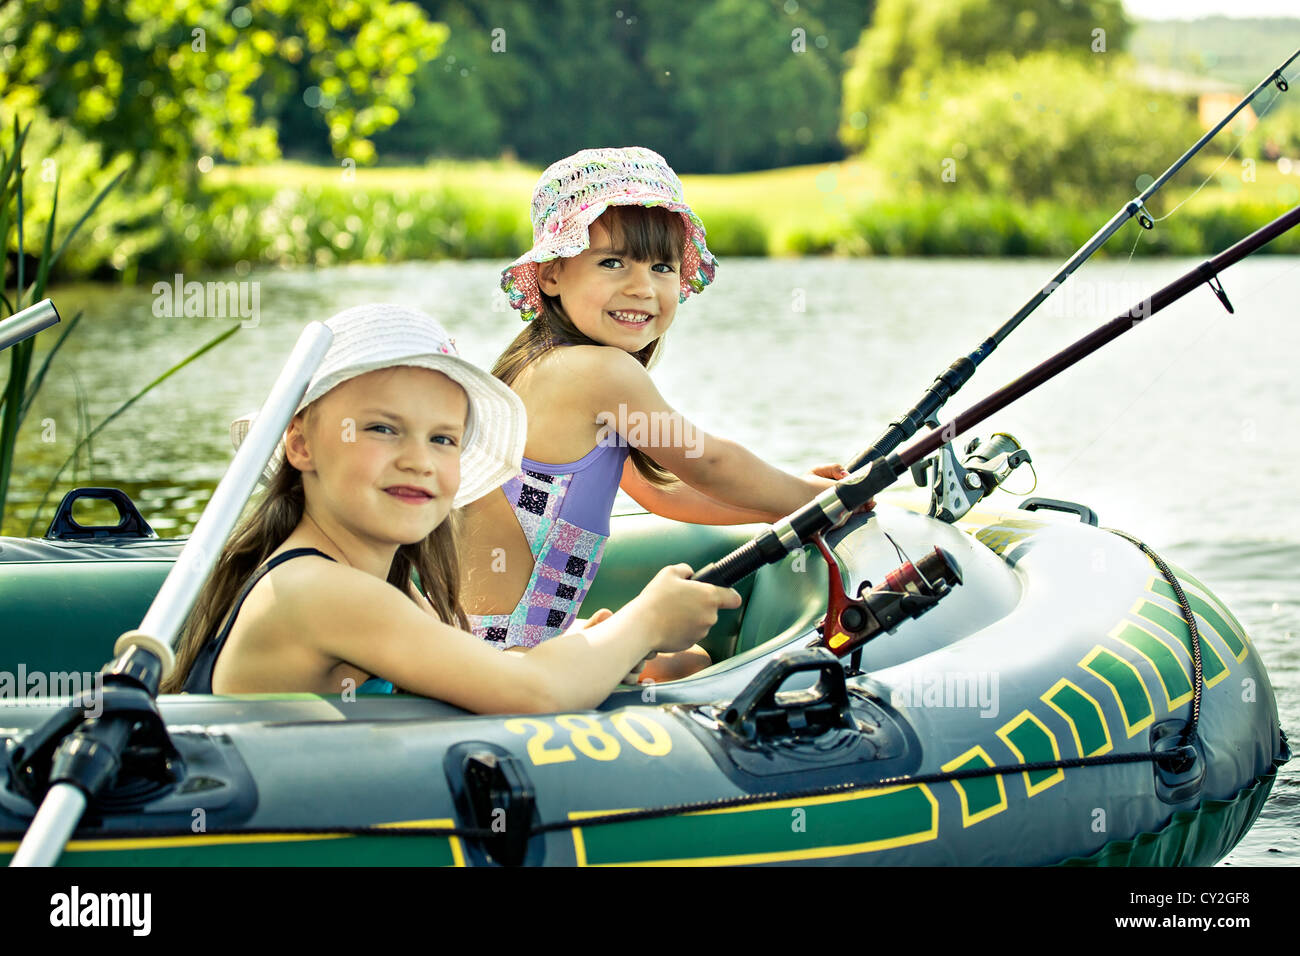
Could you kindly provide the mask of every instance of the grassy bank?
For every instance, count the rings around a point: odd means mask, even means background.
[[[234,265],[315,264],[457,258],[512,258],[531,245],[528,204],[538,171],[515,163],[445,162],[428,166],[353,170],[285,163],[262,167],[218,167],[205,178],[203,203],[169,203],[152,225],[162,236],[138,261],[142,274]],[[1068,256],[1114,213],[1116,205],[1087,208],[1045,201],[1029,204],[967,194],[941,182],[916,195],[891,195],[880,174],[856,161],[825,166],[797,167],[739,175],[685,177],[686,193],[708,228],[710,246],[720,257],[768,255],[901,255]],[[1186,173],[1158,196],[1151,209],[1159,217],[1186,199],[1178,213],[1143,235],[1138,253],[1196,255],[1218,250],[1300,201],[1300,175],[1280,173],[1276,164],[1259,164],[1253,182],[1242,182],[1240,162],[1208,158]],[[1286,236],[1269,251],[1300,252],[1300,236]],[[1102,253],[1126,255],[1133,242],[1116,239]],[[1209,175],[1211,181],[1193,197],[1194,187]]]

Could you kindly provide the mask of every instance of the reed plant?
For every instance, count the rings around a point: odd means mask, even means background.
[[[0,318],[6,318],[45,298],[50,276],[87,221],[127,174],[125,169],[100,189],[69,230],[59,236],[57,228],[59,181],[55,174],[51,204],[38,247],[29,253],[24,224],[29,212],[25,204],[23,148],[32,124],[22,125],[15,117],[8,143],[0,142],[0,288]],[[81,310],[62,325],[53,344],[44,354],[39,365],[34,368],[37,336],[30,337],[7,349],[9,371],[0,400],[0,526],[3,520],[19,442],[19,431],[60,350],[83,318]],[[47,486],[42,506],[68,467],[77,464],[84,451],[90,460],[94,437],[143,396],[239,329],[235,324],[162,373],[94,425],[90,422],[87,399],[81,389],[77,389],[77,439],[72,450]]]

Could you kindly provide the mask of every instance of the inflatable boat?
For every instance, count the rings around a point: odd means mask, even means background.
[[[62,856],[61,865],[596,865],[841,863],[892,865],[1210,865],[1224,857],[1251,827],[1288,752],[1265,664],[1234,615],[1192,574],[1129,537],[1103,530],[1088,507],[1034,498],[1015,511],[972,510],[953,524],[892,494],[823,539],[833,566],[810,546],[744,580],[742,608],[723,613],[705,644],[715,664],[685,680],[618,688],[597,711],[567,714],[482,717],[418,696],[310,695],[160,696],[165,732],[137,734],[113,785],[91,804]],[[126,512],[116,528],[85,533],[66,503],[46,539],[0,539],[0,733],[7,751],[0,777],[0,855],[12,857],[45,788],[55,728],[93,702],[93,685],[119,634],[136,626],[180,550]],[[583,610],[621,606],[666,563],[708,564],[752,537],[754,527],[694,527],[639,513],[615,518],[605,561]],[[836,596],[880,593],[922,615],[882,616],[874,638],[839,656],[821,624]],[[955,572],[937,596],[924,597],[902,571],[940,554]]]

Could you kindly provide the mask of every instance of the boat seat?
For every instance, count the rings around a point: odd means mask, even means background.
[[[741,655],[774,639],[805,631],[819,622],[826,612],[828,578],[826,564],[814,548],[810,547],[805,550],[788,556],[779,563],[762,567],[751,578],[751,589],[742,607],[742,619],[732,655]]]
[[[683,562],[697,569],[722,557],[763,531],[763,525],[709,526],[665,521],[655,515],[620,516],[617,533],[611,536],[599,571],[581,609],[584,618],[605,606],[615,611],[633,599],[665,564]],[[818,622],[825,611],[827,581],[825,563],[812,547],[802,554],[791,555],[778,564],[766,566],[735,586],[743,598],[740,609],[720,612],[718,621],[701,644],[715,663],[751,650],[796,628],[804,630]]]
[[[711,526],[669,521],[652,514],[618,516],[616,532],[609,537],[600,568],[580,611],[581,617],[588,617],[602,607],[617,610],[635,598],[660,569],[668,564],[685,563],[698,569],[720,558],[750,540],[763,529],[763,525]],[[753,576],[737,586],[743,602],[740,609],[724,610],[702,645],[715,663],[731,656],[735,651],[745,605],[755,584]]]

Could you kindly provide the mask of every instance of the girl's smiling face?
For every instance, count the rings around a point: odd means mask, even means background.
[[[680,291],[680,260],[636,261],[616,242],[599,218],[589,229],[590,247],[575,257],[550,260],[539,267],[539,286],[544,293],[558,298],[573,323],[583,334],[596,341],[635,353],[663,335],[672,323],[677,308]]]
[[[323,396],[293,419],[285,442],[289,462],[303,472],[304,489],[312,511],[329,517],[356,539],[385,546],[416,543],[433,531],[449,514],[460,483],[460,458],[468,410],[468,398],[463,388],[442,373],[422,368],[404,366],[373,371],[346,381]]]

